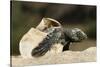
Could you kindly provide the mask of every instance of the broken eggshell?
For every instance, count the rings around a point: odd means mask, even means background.
[[[33,58],[33,56],[31,54],[32,50],[39,45],[40,42],[47,36],[48,32],[47,33],[45,32],[44,31],[49,28],[52,27],[61,28],[61,24],[57,21],[53,19],[49,18],[43,18],[39,25],[35,28],[31,28],[22,38],[20,41],[19,45],[19,49],[20,53],[23,58]],[[62,52],[63,46],[60,44],[56,45],[53,45],[50,51],[47,52],[47,54],[53,53],[53,54],[57,53],[55,54]]]
[[[34,28],[31,28],[22,38],[20,41],[19,46],[20,53],[23,58],[32,58],[31,54],[32,50],[33,49],[38,46],[39,43],[46,37],[47,33],[42,32]]]
[[[41,22],[40,23],[36,28],[37,29],[41,31],[44,31],[51,27],[61,28],[61,24],[57,21],[53,19],[49,18],[43,18]]]

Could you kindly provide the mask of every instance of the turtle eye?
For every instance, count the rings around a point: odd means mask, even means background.
[[[83,40],[84,39],[84,35],[79,31],[77,33],[77,38],[78,36],[79,40]]]

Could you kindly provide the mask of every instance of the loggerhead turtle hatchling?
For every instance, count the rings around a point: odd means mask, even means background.
[[[68,50],[69,50],[70,43],[83,41],[83,40],[87,38],[87,36],[82,30],[78,28],[68,29],[63,29],[60,23],[57,21],[53,19],[49,18],[43,18],[43,20],[41,22],[36,28],[40,30],[41,31],[48,33],[48,35],[41,41],[37,47],[33,49],[31,53],[33,55],[31,56],[38,57],[45,55],[48,51],[50,51],[53,45],[55,45],[55,43],[59,43],[63,45],[63,50],[61,51]]]

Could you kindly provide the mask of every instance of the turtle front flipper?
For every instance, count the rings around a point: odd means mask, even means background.
[[[52,44],[53,43],[49,41],[49,38],[47,41],[47,38],[43,40],[39,45],[40,46],[38,46],[34,49],[33,49],[31,54],[33,55],[31,56],[38,57],[45,55],[45,53],[49,50],[50,50]]]
[[[51,49],[52,45],[53,45],[58,42],[60,37],[61,37],[61,32],[59,28],[54,28],[54,27],[50,29],[49,28],[49,32],[47,36],[45,36],[47,37],[43,39],[43,40],[39,45],[38,47],[37,45],[37,47],[33,49],[31,54],[33,55],[31,56],[37,57],[45,55],[47,52],[48,51]]]
[[[68,50],[69,50],[70,42],[69,40],[64,46],[63,49],[63,51]]]

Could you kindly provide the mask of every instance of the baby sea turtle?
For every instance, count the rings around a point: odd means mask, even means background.
[[[39,26],[37,26],[37,30],[38,29],[44,32],[48,33],[48,35],[40,42],[42,43],[38,43],[40,44],[35,48],[33,49],[31,54],[33,55],[31,56],[38,57],[45,55],[52,47],[55,43],[59,43],[63,45],[63,52],[65,50],[69,50],[70,43],[77,42],[79,42],[87,38],[87,36],[82,30],[78,28],[68,29],[63,29],[60,23],[59,22],[54,20],[50,18],[43,18],[42,23],[41,22]],[[43,22],[44,21],[46,22]],[[45,24],[47,25],[44,25]]]

